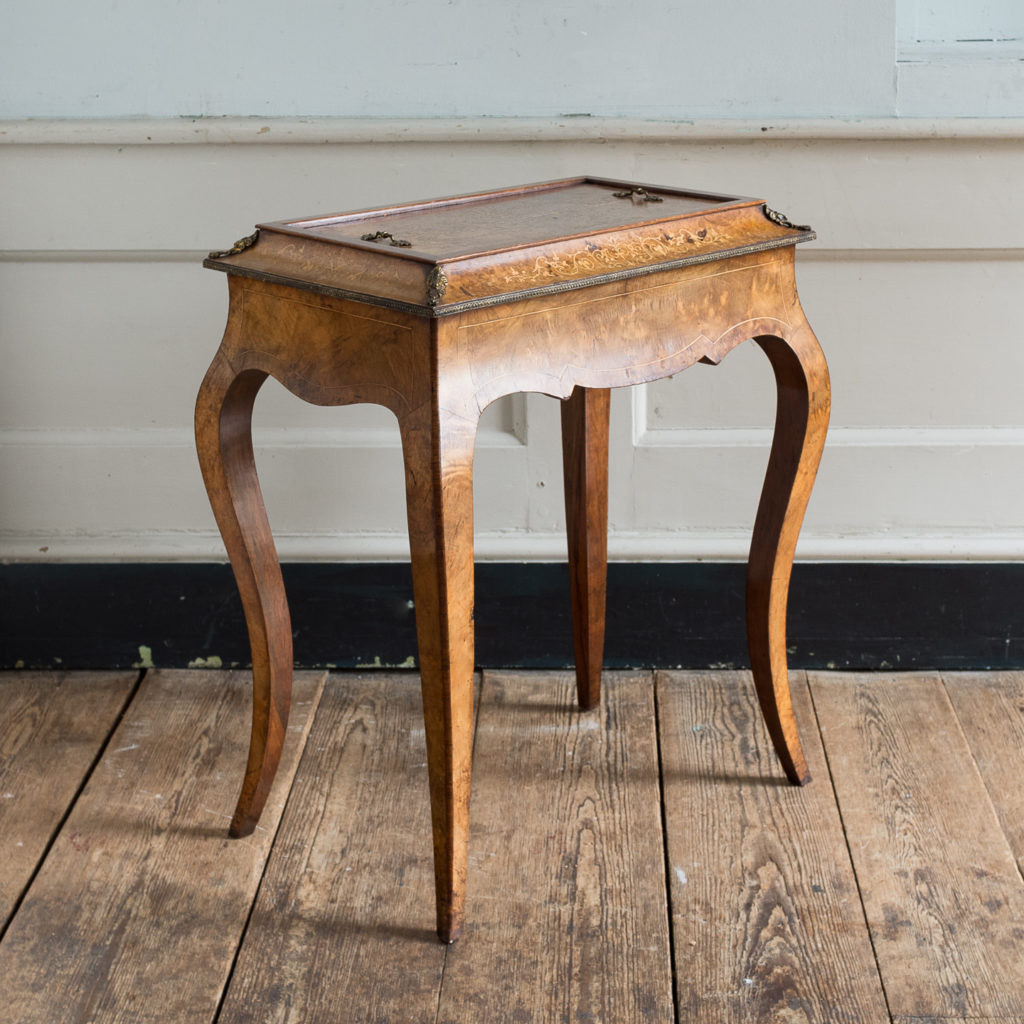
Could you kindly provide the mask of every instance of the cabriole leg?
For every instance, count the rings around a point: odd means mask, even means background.
[[[777,412],[774,438],[752,537],[747,578],[747,628],[750,660],[758,697],[773,744],[789,781],[794,784],[804,785],[810,778],[797,731],[789,690],[786,643],[786,617],[789,582],[797,539],[825,441],[830,409],[829,378],[824,356],[811,329],[804,320],[789,338],[763,336],[755,339],[771,361],[777,385]]]
[[[219,352],[205,378],[198,394],[195,423],[197,450],[207,491],[226,548],[241,597],[250,640],[253,669],[253,723],[247,767],[238,803],[229,830],[234,838],[250,834],[258,822],[280,759],[289,711],[292,680],[292,641],[290,620],[281,572],[257,477],[251,437],[251,417],[254,400],[267,374],[256,370],[236,374],[227,358]]]

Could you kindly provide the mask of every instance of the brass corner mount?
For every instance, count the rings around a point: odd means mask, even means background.
[[[210,252],[208,258],[211,259],[219,259],[236,255],[241,253],[255,245],[259,236],[259,228],[254,233],[236,241],[229,250]]]
[[[448,279],[442,266],[437,264],[429,274],[426,287],[426,299],[429,306],[434,307],[442,303],[448,284]]]
[[[784,215],[772,209],[764,203],[763,208],[764,214],[769,221],[781,227],[788,229],[802,231],[811,231],[810,225],[799,225],[792,222]]]

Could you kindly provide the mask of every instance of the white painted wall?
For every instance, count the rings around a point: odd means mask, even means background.
[[[981,41],[1004,42],[1021,40],[1024,35],[1024,9],[1018,0],[973,0],[969,4],[958,0],[896,0],[897,35],[901,44],[912,44],[916,43],[953,45]]]
[[[1016,314],[1024,279],[1024,119],[979,115],[1024,112],[1019,92],[972,100],[969,119],[892,117],[899,106],[895,0],[858,4],[680,4],[522,3],[221,4],[134,5],[64,1],[7,7],[0,39],[0,392],[0,558],[82,559],[223,557],[193,454],[190,429],[194,393],[219,340],[227,309],[224,277],[200,268],[202,255],[247,233],[254,222],[583,173],[760,196],[820,233],[798,261],[801,296],[831,361],[834,388],[833,430],[800,547],[802,558],[1021,558],[1024,552],[1024,416],[1018,394],[1024,368]],[[770,371],[756,348],[743,346],[717,368],[698,366],[675,379],[613,396],[611,552],[617,558],[743,558],[766,458],[772,411]],[[391,415],[374,408],[314,410],[269,385],[256,408],[260,466],[282,554],[290,558],[405,558],[406,554],[400,451]],[[559,558],[563,549],[557,404],[540,395],[492,406],[477,456],[478,552],[489,558]]]
[[[895,17],[891,0],[862,0],[857,4],[824,4],[817,0],[683,2],[672,0],[488,0],[179,0],[175,3],[109,0],[36,0],[32,3],[10,4],[6,22],[17,29],[0,33],[0,64],[9,83],[1,117],[255,116],[559,116],[567,113],[651,117],[879,115],[890,112]]]
[[[896,0],[897,40],[896,111],[903,116],[926,116],[939,113],[951,116],[974,116],[981,114],[1019,117],[1024,110],[1024,5],[1018,0],[972,0],[971,4],[956,0]]]

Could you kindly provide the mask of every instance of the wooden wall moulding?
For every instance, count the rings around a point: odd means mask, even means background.
[[[230,305],[226,333],[199,392],[196,414],[197,444],[205,481],[242,597],[252,649],[255,693],[251,755],[231,831],[238,836],[254,829],[273,778],[285,736],[292,668],[291,625],[279,566],[256,475],[251,438],[251,409],[262,382],[272,375],[302,399],[325,406],[371,401],[389,407],[398,417],[406,472],[407,506],[431,793],[439,936],[449,942],[461,927],[466,880],[473,692],[473,455],[478,422],[485,407],[506,394],[537,390],[560,398],[571,589],[579,702],[587,708],[599,702],[606,584],[609,388],[654,381],[701,361],[715,363],[750,337],[766,352],[776,375],[778,419],[748,562],[747,629],[752,669],[775,748],[789,781],[800,784],[808,777],[789,699],[785,629],[788,586],[795,544],[825,438],[831,397],[825,360],[799,305],[794,278],[794,245],[814,237],[756,200],[584,177],[385,208],[258,225],[256,235],[204,263],[229,275]]]

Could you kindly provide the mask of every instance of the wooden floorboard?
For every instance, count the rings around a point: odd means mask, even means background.
[[[0,935],[4,929],[74,797],[115,724],[136,683],[138,672],[100,673],[25,672],[0,674]]]
[[[326,688],[226,998],[219,1024],[259,1024],[284,1021],[304,1024],[434,1022],[446,949],[436,938],[430,816],[422,707],[418,675],[376,673],[332,677]]]
[[[973,1017],[918,1017],[898,1016],[893,1019],[893,1024],[1024,1024],[1024,1017]]]
[[[1015,1016],[981,1017],[972,1016],[968,1017],[925,1017],[895,1016],[892,1024],[1024,1024],[1024,1017]]]
[[[803,673],[792,673],[793,699],[813,781],[803,788],[788,784],[771,747],[749,673],[658,673],[658,696],[680,1024],[739,1024],[781,1021],[791,1024],[886,1024],[889,1019]]]
[[[660,673],[610,673],[601,709],[580,713],[568,673],[487,673],[481,688],[475,750],[467,925],[458,944],[444,948],[435,939],[429,814],[419,682],[411,672],[331,676],[320,700],[321,675],[300,673],[285,759],[260,830],[244,841],[224,838],[247,754],[250,680],[247,673],[149,671],[136,691],[134,675],[16,673],[0,678],[0,892],[15,912],[0,944],[0,1024],[232,1024],[358,1022],[397,1024],[630,1024],[886,1024],[992,1024],[1024,1024],[1024,674],[880,675],[793,674],[795,706],[814,780],[802,790],[787,786],[770,747],[746,673]]]
[[[248,673],[148,672],[44,862],[0,946],[0,976],[3,980],[0,1020],[6,1024],[51,1024],[55,1022],[211,1022],[250,910],[322,682],[320,673],[296,678],[294,712],[278,778],[257,831],[245,840],[228,840],[226,831],[245,765],[250,699]]]
[[[1007,1020],[1024,1015],[1024,883],[939,676],[836,675],[810,674],[812,692],[891,1014],[896,1018]]]
[[[484,679],[475,747],[469,885],[466,934],[449,950],[442,988],[438,1024],[481,1022],[598,1022],[666,1024],[673,1019],[671,977],[653,692],[651,673],[607,673],[601,707],[581,713],[575,705],[575,679],[569,674],[484,673]]]
[[[952,673],[942,675],[945,686],[994,806],[1001,826],[1015,855],[1019,869],[1024,875],[1024,672],[1008,673]]]

